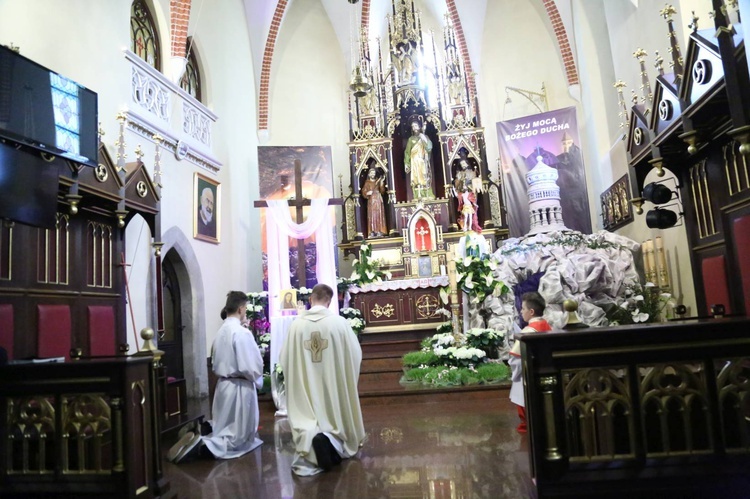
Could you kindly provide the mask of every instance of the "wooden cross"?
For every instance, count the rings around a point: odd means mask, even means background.
[[[295,222],[299,224],[303,223],[303,207],[311,205],[311,200],[303,198],[302,187],[303,178],[301,161],[297,158],[294,163],[295,190],[294,197],[287,201],[289,205],[296,207]],[[306,259],[304,243],[304,239],[298,239],[297,244],[298,264],[297,268],[298,286],[302,287],[306,286]],[[327,205],[342,205],[344,201],[340,198],[330,198]],[[265,200],[254,202],[254,208],[267,208],[268,204]],[[273,258],[279,257],[284,259],[285,255],[272,255]]]

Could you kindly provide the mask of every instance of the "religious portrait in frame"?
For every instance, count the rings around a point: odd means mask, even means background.
[[[297,309],[297,291],[293,288],[288,289],[283,289],[279,291],[280,305],[280,310],[285,313],[295,313]]]
[[[418,274],[420,278],[428,277],[432,277],[432,259],[430,255],[420,255],[418,258]]]
[[[207,176],[194,172],[193,237],[197,239],[217,244],[220,242],[220,184]]]

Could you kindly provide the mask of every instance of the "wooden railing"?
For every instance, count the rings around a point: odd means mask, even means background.
[[[606,497],[615,491],[654,494],[681,490],[704,497],[714,497],[716,493],[734,497],[746,497],[750,490],[750,320],[744,319],[719,319],[526,335],[521,336],[527,412],[530,428],[531,469],[537,485],[539,496]]]
[[[62,363],[10,365],[0,369],[0,497],[22,497],[30,494],[48,496],[63,495],[67,497],[156,497],[164,495],[170,489],[162,476],[159,446],[159,415],[156,409],[154,357],[148,354],[142,356],[73,361]]]

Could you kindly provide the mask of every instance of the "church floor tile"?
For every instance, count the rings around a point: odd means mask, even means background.
[[[427,403],[363,406],[363,415],[368,437],[357,458],[348,460],[331,471],[312,477],[295,477],[291,471],[293,449],[289,424],[287,418],[274,418],[273,412],[262,406],[260,438],[265,442],[262,447],[238,459],[226,461],[198,460],[178,465],[165,462],[164,469],[173,489],[180,498],[401,498],[472,498],[476,497],[509,498],[535,497],[535,490],[529,475],[528,446],[527,436],[516,433],[517,418],[515,409],[505,397],[496,399],[471,400],[461,403]]]

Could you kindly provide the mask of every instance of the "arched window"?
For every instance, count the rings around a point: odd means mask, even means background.
[[[192,43],[192,38],[187,38],[186,49],[188,62],[187,63],[185,72],[180,82],[180,87],[193,97],[200,102],[202,102],[201,93],[201,77],[197,59],[195,49]]]
[[[130,20],[131,30],[131,50],[150,65],[161,72],[160,47],[158,33],[154,19],[144,0],[134,0],[131,7],[131,16]]]

